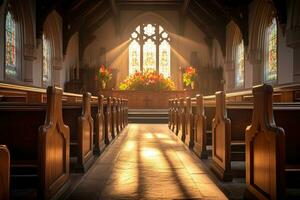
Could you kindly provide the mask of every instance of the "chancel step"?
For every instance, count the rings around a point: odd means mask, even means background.
[[[129,109],[128,113],[128,117],[129,123],[158,123],[163,124],[168,122],[168,109]]]

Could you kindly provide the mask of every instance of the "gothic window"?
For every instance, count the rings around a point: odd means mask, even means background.
[[[265,81],[268,82],[272,82],[277,80],[277,23],[275,18],[274,17],[270,25],[267,29],[266,36],[266,46],[265,65]]]
[[[10,11],[8,11],[6,15],[5,32],[6,32],[5,37],[6,42],[5,47],[5,72],[7,76],[11,77],[16,78],[18,74],[17,74],[16,55],[16,24],[14,19]]]
[[[129,52],[129,75],[137,71],[155,70],[162,74],[166,77],[170,77],[170,38],[168,33],[164,30],[162,26],[155,24],[140,24],[131,35],[130,39]]]
[[[235,83],[236,87],[243,87],[244,85],[244,48],[243,39],[236,47],[235,64]]]
[[[42,78],[43,86],[45,86],[45,87],[49,85],[51,81],[51,59],[50,44],[48,39],[46,38],[44,34],[43,33],[43,38],[42,42],[43,48],[43,59]]]

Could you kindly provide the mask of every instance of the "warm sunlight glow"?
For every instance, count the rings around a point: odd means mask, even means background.
[[[160,152],[156,149],[152,148],[143,148],[141,152],[141,155],[146,158],[151,158],[156,157],[159,153]]]
[[[141,24],[132,32],[130,36],[129,53],[128,52],[129,58],[129,74],[133,74],[136,71],[140,71],[153,70],[158,71],[166,77],[170,77],[171,71],[171,62],[170,39],[169,34],[165,31],[163,27],[156,24]]]

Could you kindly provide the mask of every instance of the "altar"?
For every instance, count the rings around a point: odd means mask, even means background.
[[[113,97],[122,98],[128,99],[128,107],[132,109],[164,109],[168,108],[168,100],[171,98],[182,98],[194,96],[199,93],[199,91],[193,90],[183,90],[161,91],[135,91],[113,90],[101,90],[100,93],[106,97],[113,96]]]

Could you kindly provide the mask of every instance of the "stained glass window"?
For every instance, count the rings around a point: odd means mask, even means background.
[[[139,71],[140,69],[140,47],[139,43],[135,40],[134,41],[133,40],[129,46],[129,74],[131,74],[135,72],[135,71]]]
[[[236,47],[235,70],[235,83],[236,87],[242,87],[244,84],[244,48],[243,39]]]
[[[266,60],[265,73],[265,78],[267,82],[273,81],[277,80],[277,23],[275,17],[267,30],[267,48],[265,60]]]
[[[170,76],[170,38],[167,32],[163,28],[163,27],[156,24],[140,24],[131,35],[130,39],[131,41],[129,47],[129,74],[133,73],[140,70],[142,71],[147,70],[156,70],[163,74],[166,78]]]
[[[6,52],[5,61],[5,71],[8,76],[15,77],[17,76],[16,57],[16,24],[10,11],[8,11],[6,17],[6,22],[5,26],[6,34],[6,38],[5,54]]]
[[[43,65],[42,74],[43,84],[44,86],[48,86],[50,84],[51,76],[51,63],[50,65],[51,59],[50,44],[48,39],[43,34]]]
[[[156,46],[152,40],[148,39],[143,46],[143,70],[156,70]]]
[[[160,73],[164,74],[165,77],[169,77],[170,75],[170,44],[165,40],[160,44],[159,49],[159,58],[160,56],[159,65],[159,69]]]

